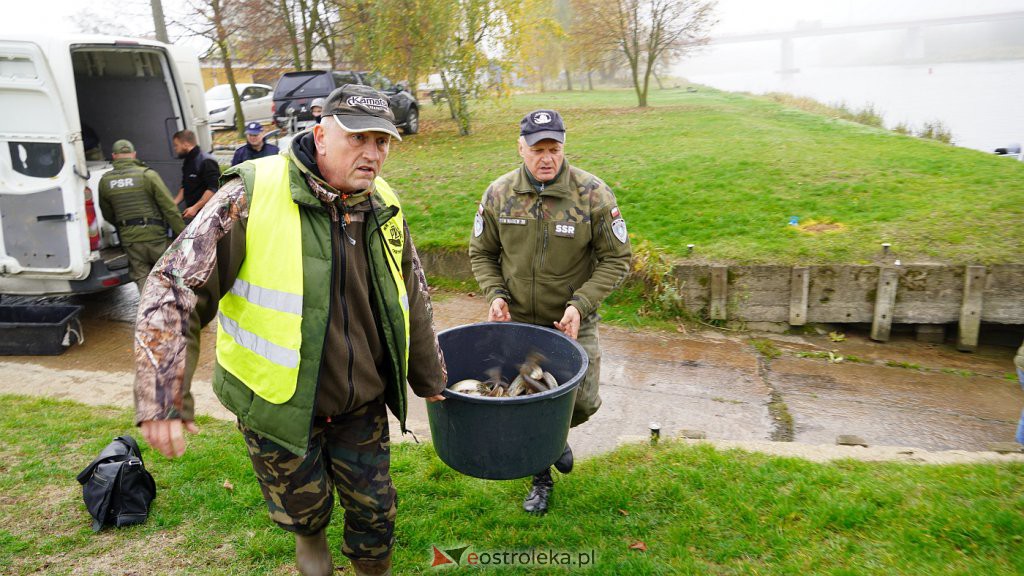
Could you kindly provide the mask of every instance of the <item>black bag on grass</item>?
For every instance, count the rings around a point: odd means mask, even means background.
[[[151,474],[145,469],[138,445],[130,435],[116,437],[77,477],[83,488],[83,498],[89,512],[94,518],[92,529],[98,533],[104,525],[112,524],[118,527],[142,523],[147,519],[150,505],[156,494],[156,486]]]

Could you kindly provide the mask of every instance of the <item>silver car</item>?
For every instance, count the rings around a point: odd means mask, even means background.
[[[273,90],[271,86],[259,84],[238,83],[236,87],[239,93],[244,118],[243,122],[255,121],[266,122],[272,120]],[[229,84],[221,84],[208,90],[205,94],[210,123],[211,127],[231,128],[235,127],[235,111]]]

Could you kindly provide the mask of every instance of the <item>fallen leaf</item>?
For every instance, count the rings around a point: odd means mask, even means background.
[[[471,298],[475,297],[475,293],[471,292],[470,292],[466,295]]]
[[[228,480],[226,479],[223,484],[222,487],[230,491],[233,491],[234,487],[232,483]]]
[[[643,552],[647,552],[647,545],[642,541],[637,541],[629,546],[630,549],[638,550]]]
[[[629,512],[623,509],[618,509],[618,511],[621,515],[626,516],[630,515],[629,514]]]

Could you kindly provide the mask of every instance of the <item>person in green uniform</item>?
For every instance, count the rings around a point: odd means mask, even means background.
[[[578,341],[588,354],[589,368],[578,390],[571,425],[585,423],[601,406],[599,391],[600,359],[597,307],[626,277],[630,270],[631,250],[626,225],[611,189],[599,178],[566,162],[564,152],[566,128],[559,112],[552,110],[535,110],[521,120],[518,150],[524,164],[494,181],[485,192],[477,210],[469,250],[473,274],[490,303],[488,321],[517,321],[555,328]],[[553,484],[549,468],[535,474],[532,488],[523,506],[530,513],[545,513]],[[573,455],[568,445],[554,467],[566,474],[572,469]]]
[[[142,294],[150,270],[169,246],[168,227],[176,237],[184,228],[185,224],[160,176],[138,159],[134,146],[130,141],[122,139],[115,142],[112,151],[114,169],[104,174],[99,183],[99,204],[105,219],[114,224],[117,229],[121,244],[128,258],[130,275]]]

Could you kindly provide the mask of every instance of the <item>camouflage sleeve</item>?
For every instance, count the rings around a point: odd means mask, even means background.
[[[445,388],[447,377],[445,361],[437,339],[433,324],[432,310],[426,277],[406,223],[405,228],[406,241],[402,261],[403,275],[405,279],[410,309],[410,342],[408,376],[408,381],[416,396],[429,397],[440,393]]]
[[[501,247],[495,205],[494,184],[486,190],[478,207],[474,220],[472,235],[470,240],[469,253],[472,270],[476,280],[489,303],[500,297],[510,302],[511,295],[504,281],[500,265]]]
[[[150,184],[149,188],[165,222],[169,225],[175,235],[180,234],[184,228],[184,221],[174,202],[170,193],[159,174],[155,171],[150,169],[145,171],[145,178]]]
[[[619,209],[614,195],[610,188],[597,177],[585,185],[590,189],[592,210],[591,215],[592,236],[591,243],[597,264],[590,279],[574,293],[569,302],[579,310],[584,319],[595,311],[603,300],[620,285],[629,273],[632,253],[625,222]]]
[[[147,420],[194,419],[189,385],[198,355],[199,330],[215,316],[219,295],[230,287],[244,254],[244,231],[248,209],[248,201],[240,178],[226,183],[168,249],[150,273],[138,306],[134,352],[136,364],[134,391],[136,425]]]

